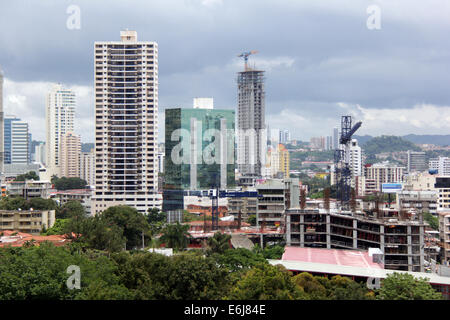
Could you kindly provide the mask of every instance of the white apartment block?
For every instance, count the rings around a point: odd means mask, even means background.
[[[366,165],[364,168],[364,175],[366,183],[366,193],[368,189],[369,190],[381,192],[383,183],[402,183],[404,174],[405,168],[390,164],[387,162],[380,163],[376,163],[372,165]],[[370,186],[367,185],[369,182]]]
[[[95,42],[95,112],[96,116],[95,145],[96,170],[95,175],[95,194],[92,200],[92,213],[97,214],[114,205],[129,205],[144,213],[152,207],[161,207],[161,195],[157,193],[158,183],[158,164],[157,157],[158,151],[157,136],[158,98],[158,46],[156,42],[144,41],[137,41],[137,31],[120,31],[121,41]]]
[[[356,139],[352,139],[349,150],[348,158],[347,160],[349,164],[351,175],[351,185],[354,189],[355,187],[356,181],[356,177],[358,176],[362,176],[363,172],[362,171],[362,152],[361,148],[358,144],[358,142]]]
[[[60,175],[60,159],[61,137],[68,132],[74,132],[74,118],[76,102],[75,93],[71,90],[63,88],[60,84],[54,86],[47,96],[46,103],[46,163],[50,175]]]
[[[80,158],[80,163],[79,167],[80,171],[79,177],[84,180],[86,181],[89,186],[94,186],[95,184],[95,155],[93,150],[90,152],[82,152]]]
[[[69,178],[72,177],[80,177],[80,170],[79,166],[80,162],[81,147],[81,143],[80,136],[76,135],[71,132],[67,132],[66,134],[62,135],[61,140],[60,149],[61,147],[60,156],[60,176]]]
[[[213,98],[203,98],[197,97],[193,99],[193,108],[196,109],[214,109],[214,107]]]
[[[432,170],[437,170],[439,175],[442,176],[450,176],[450,158],[448,157],[444,157],[440,156],[442,157],[430,159],[429,162],[429,169]]]

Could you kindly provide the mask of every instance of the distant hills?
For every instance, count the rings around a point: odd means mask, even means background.
[[[416,144],[401,137],[395,136],[388,136],[384,135],[382,136],[373,138],[368,140],[364,143],[360,144],[364,150],[367,155],[373,155],[385,152],[389,152],[406,151],[410,150],[415,151],[422,151]]]
[[[415,144],[432,144],[441,146],[445,146],[450,145],[450,135],[422,135],[408,134],[410,135],[401,136],[399,137],[405,140],[409,141]],[[368,141],[374,138],[373,136],[367,135],[361,136],[355,135],[354,138],[357,139],[359,144],[362,145],[366,144]]]

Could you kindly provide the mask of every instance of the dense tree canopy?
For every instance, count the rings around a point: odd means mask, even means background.
[[[15,181],[23,181],[30,180],[39,181],[39,177],[36,173],[35,171],[29,171],[29,172],[24,174],[18,175],[15,179]]]
[[[55,176],[53,176],[51,180],[52,184],[53,184],[55,189],[60,190],[82,189],[86,188],[87,184],[88,183],[84,180],[77,177],[70,177],[72,178],[63,177],[59,178]]]
[[[442,299],[442,294],[435,291],[427,281],[426,279],[420,278],[415,278],[413,275],[404,273],[394,273],[389,275],[386,279],[382,280],[382,286],[378,291],[379,295],[376,297],[381,300],[438,300]]]

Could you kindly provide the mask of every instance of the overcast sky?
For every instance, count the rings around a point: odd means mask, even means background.
[[[450,134],[450,1],[440,0],[175,0],[94,0],[54,0],[30,1],[0,1],[0,67],[5,74],[4,95],[4,113],[16,115],[29,122],[35,140],[45,140],[45,95],[53,83],[60,83],[75,90],[78,100],[75,129],[84,142],[94,142],[93,57],[94,41],[118,41],[121,29],[137,30],[139,40],[156,41],[159,46],[159,101],[160,129],[164,126],[164,108],[169,107],[192,107],[192,97],[214,97],[215,108],[236,109],[236,72],[243,70],[243,62],[236,55],[244,51],[259,50],[248,61],[266,72],[266,121],[272,128],[289,129],[293,138],[308,140],[312,136],[331,135],[333,127],[338,125],[341,115],[349,114],[364,122],[357,135],[406,134]],[[367,8],[373,4],[380,8],[381,30],[369,30]],[[66,11],[71,4],[80,7],[81,29],[68,29],[66,23],[70,15]]]

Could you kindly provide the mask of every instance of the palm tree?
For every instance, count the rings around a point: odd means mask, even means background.
[[[166,244],[166,247],[172,248],[176,250],[182,250],[186,248],[189,242],[190,235],[188,231],[189,229],[189,225],[180,224],[177,220],[176,224],[170,224],[165,227],[162,232],[162,236],[160,237],[160,241]]]
[[[213,237],[209,238],[208,237],[207,243],[209,248],[209,252],[212,253],[217,253],[221,254],[225,252],[225,250],[229,249],[230,247],[229,240],[230,242],[231,236],[220,232],[216,232]]]

